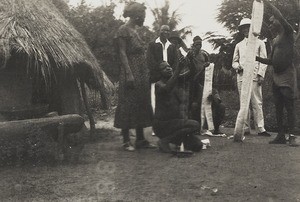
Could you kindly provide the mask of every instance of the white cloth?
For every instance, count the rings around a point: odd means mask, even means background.
[[[168,61],[168,57],[167,50],[168,48],[171,44],[168,39],[165,44],[161,42],[160,37],[158,37],[155,41],[155,43],[160,43],[162,45],[163,51],[162,49],[163,57],[163,61]],[[156,104],[155,97],[155,83],[151,84],[151,106],[152,104],[153,114],[155,111],[155,102]]]
[[[167,50],[168,48],[171,44],[168,39],[165,44],[161,42],[160,37],[158,37],[155,41],[155,43],[160,43],[162,45],[163,51],[163,60],[167,62],[168,61],[168,57]]]
[[[155,83],[152,83],[151,86],[151,103],[153,111],[154,114],[155,110],[155,102],[156,104],[155,99],[156,99],[155,96]]]
[[[252,89],[252,91],[250,101],[253,111],[253,115],[254,119],[255,129],[257,133],[260,133],[265,131],[264,124],[264,120],[262,106],[262,86],[257,84],[257,79],[258,75],[263,76],[264,78],[267,66],[258,62],[256,62],[254,70]],[[234,69],[238,70],[239,68],[243,68],[243,67],[245,63],[247,54],[246,52],[247,38],[245,38],[245,39],[236,45],[233,58],[233,61],[232,65]],[[264,42],[260,40],[257,41],[256,50],[256,55],[261,57],[266,58],[266,50]],[[238,74],[237,75],[237,83],[239,94],[240,95],[241,95],[241,91],[243,75],[242,73]],[[251,132],[250,131],[250,109],[249,112],[247,120],[245,124],[245,131]]]
[[[232,64],[232,67],[237,71],[245,66],[247,54],[246,52],[247,46],[247,38],[245,38],[245,39],[238,43],[235,47]],[[267,65],[257,62],[256,61],[254,69],[253,80],[257,81],[257,76],[259,75],[263,77],[264,78],[267,67]],[[259,56],[263,58],[267,58],[266,48],[264,42],[261,40],[257,40],[256,49],[256,56]],[[241,73],[237,73],[237,81],[242,81],[243,75],[242,71]]]
[[[212,102],[208,101],[208,96],[212,94],[212,84],[213,80],[214,64],[212,63],[208,66],[210,67],[205,68],[205,76],[204,83],[202,100],[201,109],[201,115],[200,113],[201,121],[201,128],[202,130],[205,122],[206,121],[208,128],[208,130],[214,130],[213,117],[212,112],[211,103]]]
[[[179,50],[181,54],[185,57],[187,56],[187,52],[181,47],[180,46]]]

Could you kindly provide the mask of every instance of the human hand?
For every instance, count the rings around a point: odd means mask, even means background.
[[[243,73],[243,69],[240,65],[238,69],[237,70],[238,75],[239,74]]]
[[[179,58],[179,62],[184,62],[185,61],[185,57],[183,55]]]
[[[194,56],[193,53],[192,49],[189,49],[186,56],[189,60],[192,60]]]
[[[213,98],[213,95],[211,94],[209,94],[207,98],[208,103],[209,102],[212,102]]]
[[[204,67],[208,67],[210,64],[210,62],[205,62],[204,65]]]
[[[126,83],[125,84],[128,89],[134,89],[135,87],[135,80],[132,74],[133,73],[131,73],[127,75],[126,78]]]
[[[177,66],[177,69],[180,71],[184,69],[185,66],[186,68],[187,62],[187,61],[185,57],[183,55],[180,59],[179,57],[179,62]]]
[[[256,32],[252,32],[252,34],[256,37],[260,36],[260,33]]]
[[[262,84],[264,80],[265,79],[261,76],[259,74],[257,78],[258,80],[257,81],[258,85],[262,85]]]

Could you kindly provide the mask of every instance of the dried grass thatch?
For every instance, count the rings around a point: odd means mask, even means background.
[[[106,96],[104,91],[112,89],[113,85],[102,70],[93,54],[91,52],[88,46],[79,32],[74,29],[72,25],[68,22],[52,3],[50,0],[1,0],[0,5],[0,68],[5,68],[8,60],[14,52],[25,53],[27,57],[27,68],[36,75],[40,75],[44,79],[46,83],[56,76],[54,72],[70,72],[78,76],[89,86],[100,90],[102,96]]]

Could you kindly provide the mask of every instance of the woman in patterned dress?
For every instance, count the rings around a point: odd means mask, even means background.
[[[149,74],[146,65],[145,51],[144,44],[137,32],[136,27],[143,25],[145,17],[145,11],[146,7],[142,4],[134,2],[129,4],[125,7],[123,16],[131,18],[128,22],[120,27],[115,38],[120,59],[121,67],[119,85],[119,91],[118,104],[115,115],[114,127],[121,129],[121,134],[123,137],[123,146],[126,151],[133,151],[140,148],[151,148],[155,147],[144,138],[143,128],[148,127],[152,125],[152,118],[153,114],[151,106],[150,91]],[[129,129],[136,129],[136,137],[135,148],[131,145],[129,134]]]

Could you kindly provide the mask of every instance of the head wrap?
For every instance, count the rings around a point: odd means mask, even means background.
[[[146,7],[142,4],[135,2],[130,2],[129,4],[125,6],[123,14],[123,17],[139,17],[146,9]]]

